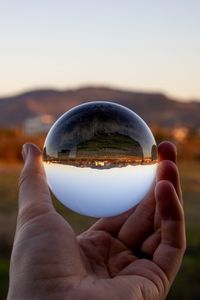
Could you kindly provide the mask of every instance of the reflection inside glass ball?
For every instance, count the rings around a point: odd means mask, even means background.
[[[135,113],[129,109],[119,104],[108,102],[99,101],[97,102],[89,102],[78,106],[70,110],[64,114],[57,120],[48,133],[44,146],[43,153],[43,161],[49,186],[56,197],[65,205],[69,208],[81,214],[94,217],[105,217],[117,215],[126,211],[140,202],[149,191],[154,181],[157,165],[157,147],[153,136],[149,128],[143,120]]]

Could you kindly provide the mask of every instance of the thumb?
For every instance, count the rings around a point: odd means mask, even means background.
[[[44,168],[42,163],[41,152],[38,147],[32,144],[25,144],[22,149],[22,155],[25,161],[25,164],[20,176],[19,183],[19,215],[29,212],[29,214],[33,213],[38,214],[46,212],[49,210],[54,210],[49,189],[47,183]]]

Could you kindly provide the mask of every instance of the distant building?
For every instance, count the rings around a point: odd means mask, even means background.
[[[95,161],[95,166],[98,167],[103,167],[105,164],[105,162],[103,161]]]
[[[27,118],[24,122],[24,133],[27,135],[33,135],[41,133],[47,133],[52,125],[54,121],[54,117],[51,115],[50,115],[46,114],[48,115],[43,115],[35,117],[29,118]]]

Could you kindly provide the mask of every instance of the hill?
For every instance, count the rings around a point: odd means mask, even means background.
[[[47,114],[53,115],[56,118],[72,107],[81,103],[96,100],[103,100],[117,102],[130,108],[140,115],[148,124],[167,127],[184,126],[195,128],[200,127],[200,120],[199,116],[200,108],[200,102],[186,102],[176,101],[160,93],[150,93],[126,91],[103,87],[85,87],[83,88],[63,91],[53,90],[37,90],[28,92],[12,97],[0,98],[0,127],[8,128],[12,128],[16,126],[22,126],[25,119],[42,115]]]

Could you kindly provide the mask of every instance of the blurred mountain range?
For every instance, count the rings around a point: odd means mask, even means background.
[[[18,126],[23,126],[25,120],[39,116],[46,115],[52,115],[54,119],[61,115],[72,107],[84,102],[101,100],[117,102],[130,108],[142,117],[147,123],[151,125],[168,127],[183,126],[194,128],[200,127],[200,102],[195,101],[187,102],[176,101],[160,93],[154,93],[134,92],[115,89],[104,87],[85,87],[78,89],[73,89],[62,91],[46,89],[42,90],[36,90],[24,93],[16,96],[4,98],[0,98],[0,127],[7,128],[12,128]]]

